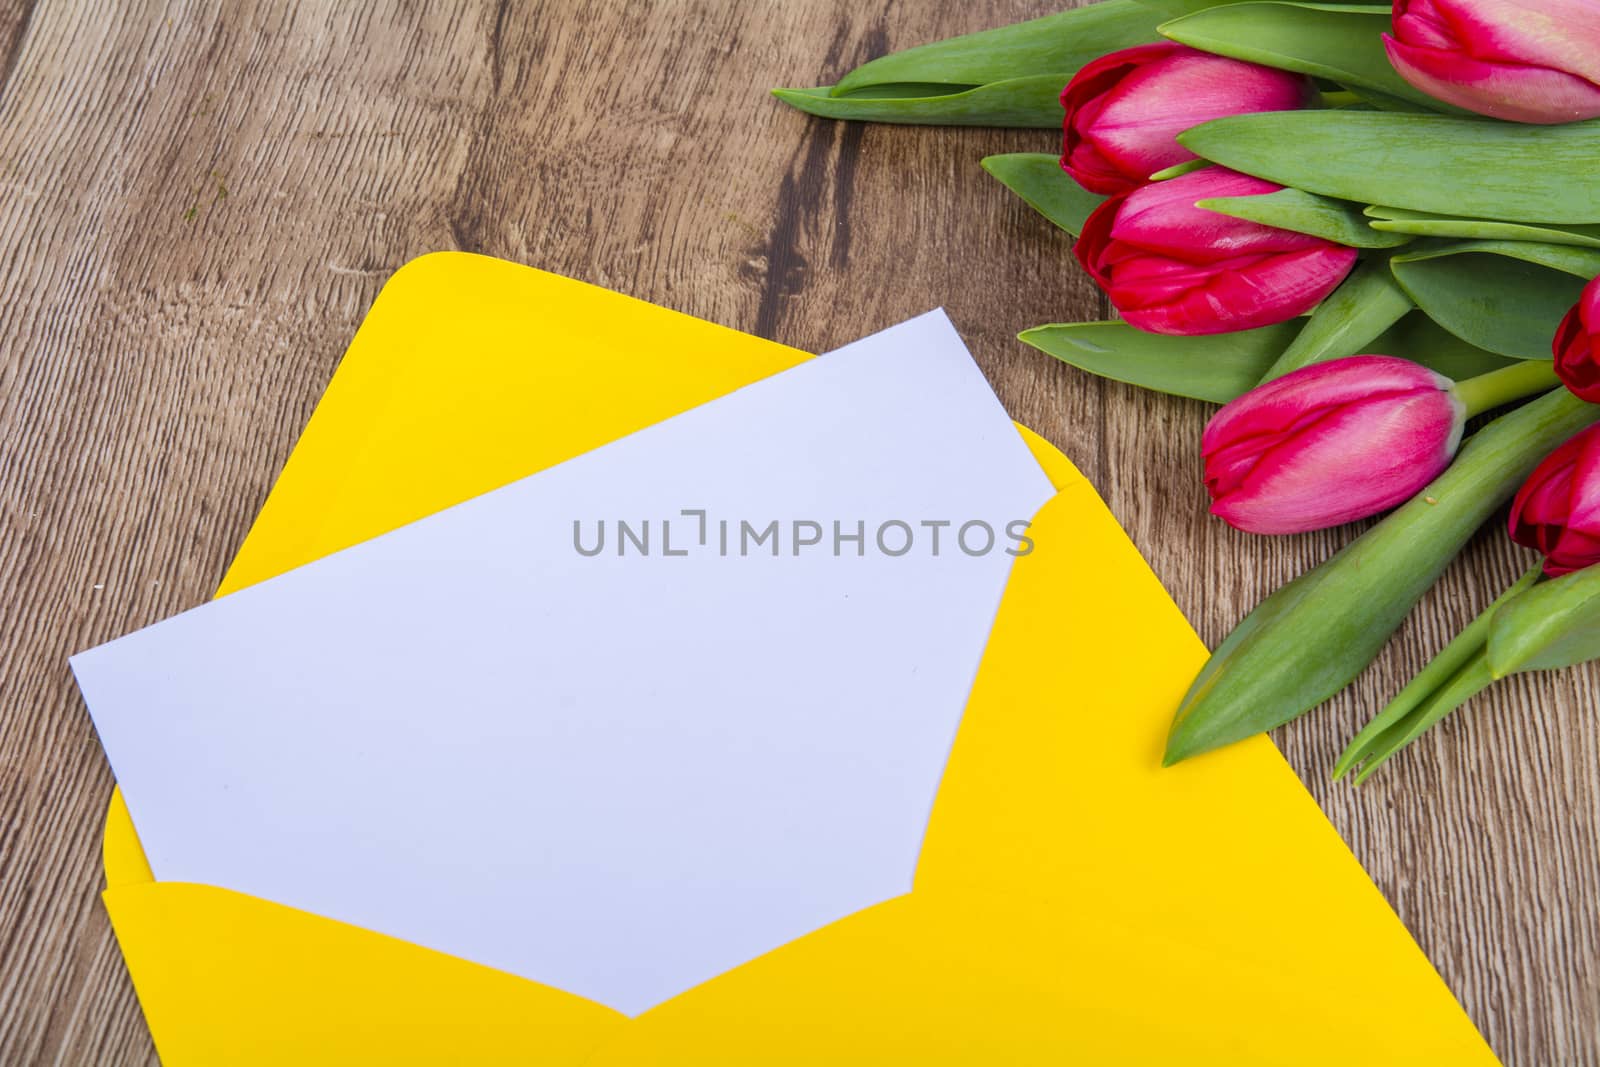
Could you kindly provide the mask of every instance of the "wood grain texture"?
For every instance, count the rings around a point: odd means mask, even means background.
[[[770,100],[768,86],[819,84],[882,51],[1045,13],[1046,3],[779,0],[223,3],[0,0],[0,693],[0,1064],[145,1065],[155,1057],[100,903],[99,837],[111,780],[66,667],[67,654],[202,602],[215,586],[369,303],[393,269],[417,254],[453,246],[537,265],[811,350],[826,349],[943,303],[1013,413],[1064,448],[1106,496],[1183,610],[1212,643],[1268,589],[1329,554],[1349,533],[1263,541],[1208,520],[1194,448],[1207,408],[1091,379],[1024,348],[1012,335],[1029,324],[1101,316],[1099,298],[1058,235],[976,167],[984,153],[1053,148],[1049,133],[861,127],[813,121]],[[1417,665],[1522,567],[1521,555],[1492,530],[1477,541],[1387,653],[1347,696],[1278,733],[1279,744],[1508,1064],[1600,1064],[1600,743],[1594,670],[1515,681],[1455,718],[1359,791],[1325,781],[1345,739]]]

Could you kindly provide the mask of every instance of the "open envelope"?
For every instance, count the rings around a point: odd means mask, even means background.
[[[1219,1063],[1492,1063],[1494,1057],[1287,765],[1264,738],[1163,771],[1159,761],[1168,715],[1206,653],[1086,481],[1045,441],[1022,431],[1059,493],[1034,520],[1035,552],[1016,563],[928,826],[913,891],[840,920],[630,1018],[589,1000],[405,942],[214,887],[154,882],[125,807],[114,800],[106,832],[107,905],[162,1058],[171,1065],[308,1064]],[[555,276],[479,257],[441,253],[403,267],[377,300],[223,584],[226,594],[573,457],[800,362],[804,354]]]

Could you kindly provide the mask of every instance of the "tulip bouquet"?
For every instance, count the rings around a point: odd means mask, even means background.
[[[1222,404],[1200,439],[1205,485],[1220,519],[1255,534],[1292,534],[1390,513],[1325,562],[1268,596],[1217,648],[1175,713],[1166,753],[1169,764],[1284,723],[1337,693],[1365,667],[1477,528],[1514,497],[1508,534],[1542,556],[1355,736],[1334,770],[1361,779],[1473,695],[1505,676],[1600,658],[1600,279],[1600,0],[1397,0],[1390,6],[1267,0],[1103,0],[1071,11],[884,56],[853,70],[832,87],[773,90],[782,100],[819,117],[919,124],[1061,127],[1061,153],[989,156],[983,168],[1075,239],[1074,255],[1121,315],[1117,321],[1042,325],[1021,332],[1022,341],[1095,375]]]

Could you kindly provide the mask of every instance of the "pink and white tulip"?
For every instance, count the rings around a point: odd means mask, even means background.
[[[1180,335],[1212,334],[1248,329],[1284,321],[1309,311],[1341,283],[1356,262],[1357,250],[1317,237],[1230,217],[1194,206],[1201,199],[1269,194],[1283,187],[1213,165],[1108,199],[1089,218],[1073,251],[1129,324],[1149,332]]]
[[[1242,395],[1220,409],[1205,428],[1201,444],[1207,489],[1213,499],[1212,512],[1239,529],[1260,534],[1290,534],[1326,528],[1376,514],[1412,497],[1448,466],[1460,442],[1466,414],[1450,380],[1406,359],[1377,355],[1359,355],[1303,367]]]
[[[1505,120],[1540,124],[1563,123],[1600,116],[1600,0],[1394,0],[1392,16],[1393,34],[1383,38],[1391,63],[1406,81],[1424,93],[1467,110]]]
[[[1125,192],[1145,183],[1151,174],[1197,157],[1176,142],[1177,134],[1211,119],[1245,113],[1296,109],[1305,106],[1315,93],[1312,83],[1304,76],[1204,52],[1173,42],[1160,42],[1113,52],[1083,67],[1063,91],[1060,99],[1065,111],[1062,168],[1087,190],[1105,195]]]

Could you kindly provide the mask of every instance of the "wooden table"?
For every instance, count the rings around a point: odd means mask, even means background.
[[[1329,554],[1350,532],[1276,540],[1243,536],[1208,518],[1195,447],[1208,407],[1112,385],[1056,364],[1013,339],[1020,327],[1104,315],[1064,239],[976,167],[988,152],[1053,149],[1051,133],[867,127],[812,121],[765,96],[768,86],[821,84],[883,51],[1047,12],[1048,3],[724,0],[518,4],[331,2],[201,5],[0,1],[0,516],[0,1065],[152,1063],[155,1057],[100,902],[99,835],[112,781],[66,667],[67,654],[202,602],[215,586],[365,311],[393,269],[427,250],[463,248],[544,267],[810,350],[828,349],[935,305],[946,305],[1013,414],[1061,446],[1098,486],[1199,632],[1212,643],[1267,590]],[[1520,552],[1489,530],[1352,694],[1278,733],[1284,751],[1497,1050],[1512,1064],[1600,1063],[1600,741],[1594,670],[1514,681],[1436,731],[1363,789],[1328,784],[1327,771],[1345,739],[1423,659],[1521,568]]]

